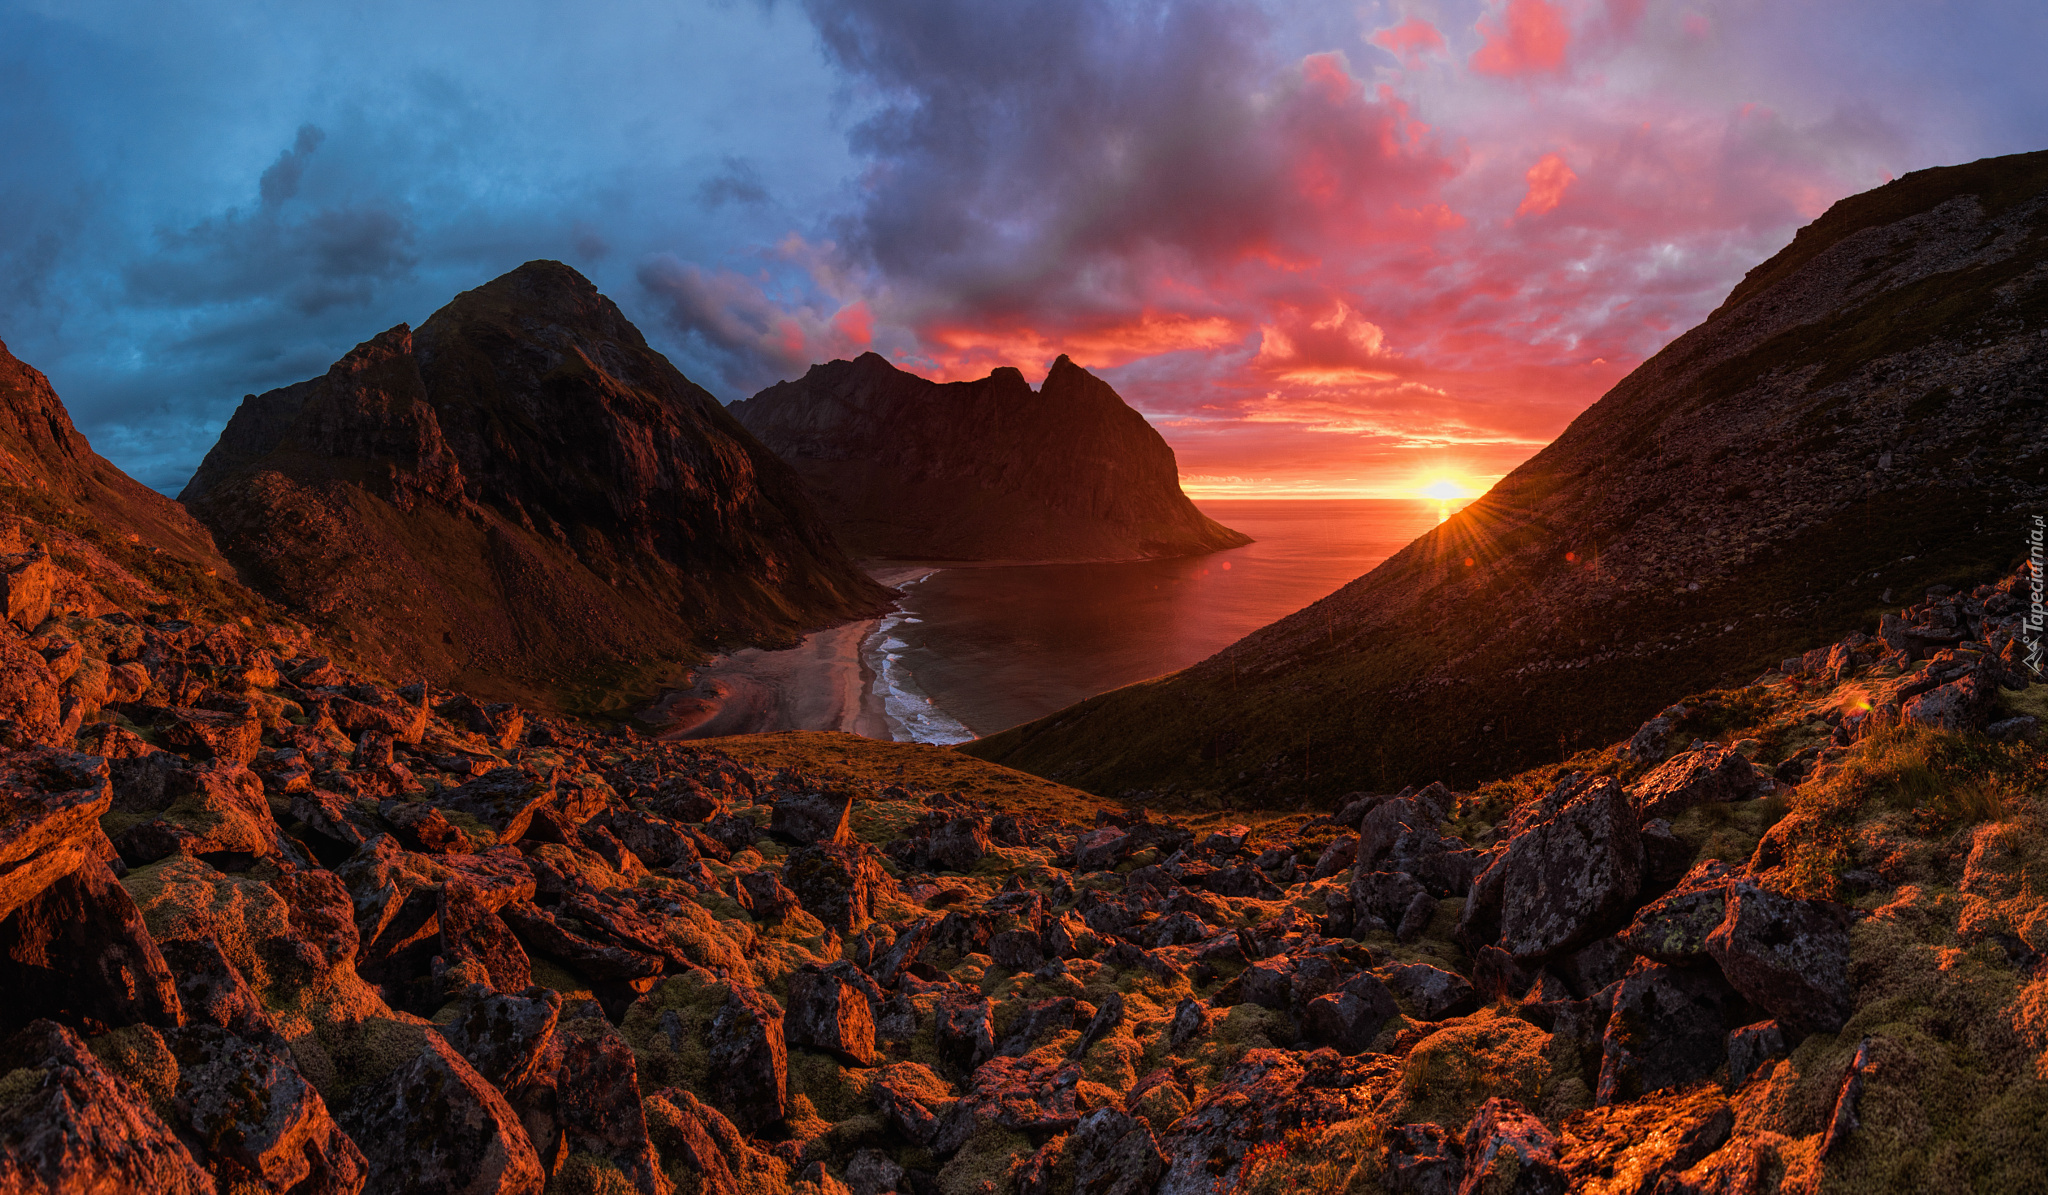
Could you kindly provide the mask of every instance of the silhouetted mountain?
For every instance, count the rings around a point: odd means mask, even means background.
[[[647,696],[656,674],[707,643],[790,642],[799,631],[868,612],[886,596],[839,551],[791,472],[644,340],[613,304],[570,267],[540,260],[457,297],[414,332],[402,325],[358,346],[320,378],[246,399],[181,497],[258,588],[401,665],[484,693],[536,698],[578,709]]]
[[[2048,477],[2048,152],[1915,173],[1839,203],[1743,280],[1715,313],[1636,369],[1546,448],[1463,512],[1339,592],[1174,675],[1110,693],[970,746],[971,753],[1104,793],[1167,789],[1273,802],[1437,778],[1465,784],[1624,733],[1668,701],[1704,687],[1742,685],[1771,664],[1917,600],[1928,586],[1997,572],[2024,551],[2025,512],[2042,510]]]
[[[815,366],[802,379],[776,385],[731,408],[737,418],[799,472],[850,552],[894,558],[1078,560],[1179,556],[1211,552],[1250,541],[1202,515],[1181,491],[1173,453],[1156,431],[1107,384],[1061,355],[1036,393],[1015,368],[1001,368],[979,381],[939,384],[900,370],[875,353]]]

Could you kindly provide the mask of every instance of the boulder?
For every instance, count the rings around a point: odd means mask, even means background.
[[[1391,964],[1378,969],[1377,974],[1391,993],[1409,1004],[1420,1020],[1433,1021],[1471,1009],[1476,1002],[1476,994],[1471,983],[1461,976],[1426,964]]]
[[[1459,1137],[1448,1133],[1438,1124],[1423,1122],[1389,1127],[1385,1135],[1387,1147],[1385,1189],[1396,1195],[1456,1195],[1464,1175],[1463,1144]]]
[[[756,1133],[782,1121],[788,1111],[786,1046],[783,1011],[769,995],[734,983],[726,1001],[712,1019],[707,1042],[712,1089],[708,1097],[745,1131]]]
[[[513,1107],[450,1044],[435,1034],[426,1034],[419,1054],[383,1079],[366,1084],[355,1092],[341,1122],[368,1160],[368,1186],[375,1191],[403,1191],[417,1195],[539,1195],[548,1176]]]
[[[1114,1108],[1104,1107],[1083,1116],[1068,1139],[1067,1156],[1073,1167],[1074,1195],[1147,1195],[1166,1165],[1148,1125]]]
[[[1731,1087],[1739,1087],[1767,1061],[1785,1056],[1787,1052],[1787,1043],[1782,1027],[1774,1020],[1766,1020],[1731,1030],[1727,1036],[1728,1081]]]
[[[274,1033],[274,1027],[259,999],[211,935],[197,938],[168,940],[160,944],[163,957],[173,973],[186,1024],[212,1024],[244,1038],[259,1040]]]
[[[1727,915],[1706,940],[1706,949],[1735,988],[1794,1033],[1839,1031],[1850,1011],[1851,992],[1848,973],[1850,946],[1846,921],[1837,907],[1785,896],[1743,881],[1729,885]]]
[[[773,805],[769,829],[772,834],[803,845],[822,842],[849,844],[855,841],[849,824],[853,798],[851,793],[798,792],[786,794],[778,798]]]
[[[1727,907],[1727,887],[1732,875],[1731,869],[1718,860],[1707,860],[1692,868],[1674,890],[1641,908],[1619,938],[1633,951],[1664,963],[1680,964],[1700,962],[1707,958],[1707,939],[1722,922]]]
[[[1905,701],[1900,710],[1901,721],[1958,732],[1976,728],[1983,720],[1997,696],[1998,685],[1983,672],[1973,671],[1959,679],[1939,686]]]
[[[205,1143],[210,1167],[226,1191],[250,1186],[260,1190],[354,1193],[363,1189],[369,1167],[361,1150],[333,1119],[322,1097],[299,1071],[284,1044],[252,1042],[215,1026],[202,1025],[169,1032],[165,1037],[179,1069],[172,1106],[175,1119],[191,1138]]]
[[[59,683],[40,654],[8,632],[0,631],[0,747],[25,748],[45,745],[59,739],[62,725]]]
[[[876,896],[890,881],[879,860],[865,844],[819,841],[795,850],[785,859],[782,880],[804,909],[825,924],[846,933],[857,932],[872,921]]]
[[[1367,1051],[1387,1020],[1398,1014],[1397,1000],[1386,984],[1370,972],[1362,972],[1348,979],[1340,990],[1319,995],[1306,1002],[1301,1012],[1302,1034],[1313,1044],[1332,1048],[1345,1055],[1356,1055]]]
[[[867,1066],[877,1061],[873,1010],[867,994],[843,973],[852,964],[836,963],[827,968],[805,965],[789,977],[788,1007],[783,1020],[783,1037],[786,1045],[811,1047],[829,1052],[852,1065]]]
[[[616,1168],[625,1184],[642,1195],[670,1195],[670,1187],[650,1138],[639,1088],[636,1058],[629,1043],[605,1017],[596,1001],[580,1000],[565,1003],[559,1020],[530,1076],[507,1094],[544,1166],[556,1165],[576,1154],[587,1155]]]
[[[34,551],[0,557],[0,609],[4,609],[4,617],[22,630],[33,634],[50,615],[60,573],[52,562],[47,548],[39,543]]]
[[[437,911],[442,953],[438,967],[452,976],[463,976],[459,986],[478,981],[499,992],[517,992],[532,984],[531,962],[516,937],[497,914],[485,892],[465,878],[450,878],[441,885]]]
[[[499,843],[515,843],[525,834],[536,812],[555,797],[555,786],[552,779],[534,779],[519,767],[507,766],[494,769],[453,789],[443,791],[433,796],[432,803],[442,809],[467,815],[490,827]]]
[[[74,1031],[47,1020],[37,1020],[0,1042],[0,1073],[10,1080],[0,1087],[0,1191],[17,1192],[148,1193],[152,1195],[214,1195],[216,1184],[144,1093],[107,1071]]]
[[[543,1058],[558,1022],[563,1002],[560,994],[547,988],[532,987],[516,994],[494,993],[478,988],[467,991],[434,1021],[438,1031],[486,1081],[503,1091],[513,1091],[530,1079]]]
[[[105,759],[42,748],[24,751],[0,751],[0,922],[34,899],[58,879],[78,869],[89,858],[105,856],[107,848],[97,820],[112,807],[113,791]]]
[[[0,1031],[8,1034],[32,1021],[44,1017],[95,1033],[138,1022],[171,1029],[182,1022],[182,1006],[173,976],[133,899],[101,859],[88,855],[75,869],[59,877],[17,908],[0,925]]]
[[[161,738],[165,745],[191,757],[217,760],[245,767],[253,761],[261,747],[262,721],[253,713],[233,714],[214,710],[174,707],[163,711],[159,717]]]
[[[1725,1062],[1728,1029],[1742,1019],[1743,1003],[1736,991],[1712,968],[1687,968],[1645,963],[1630,972],[1617,991],[1605,1031],[1596,1097],[1601,1106],[1636,1099],[1645,1093],[1706,1079]]]
[[[1508,848],[1502,885],[1500,946],[1521,961],[1541,960],[1570,951],[1605,932],[1626,916],[1641,882],[1643,855],[1637,820],[1624,790],[1609,777],[1601,777],[1584,788],[1552,817],[1516,837]]]
[[[970,871],[993,848],[988,832],[988,818],[981,815],[956,815],[948,818],[934,829],[919,853],[927,870]]]
[[[1558,1140],[1542,1122],[1514,1100],[1494,1096],[1482,1104],[1462,1133],[1466,1170],[1458,1195],[1563,1195],[1567,1188],[1566,1179],[1558,1164]]]
[[[1656,818],[1672,818],[1697,805],[1745,800],[1754,796],[1764,779],[1744,755],[1728,747],[1705,745],[1675,755],[1636,782],[1630,792],[1640,822]]]

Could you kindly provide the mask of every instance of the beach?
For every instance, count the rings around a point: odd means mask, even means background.
[[[845,623],[807,635],[797,647],[781,650],[747,649],[714,657],[694,673],[692,686],[667,693],[641,716],[660,727],[659,738],[683,740],[788,730],[840,731],[883,740],[892,739],[889,700],[878,688],[866,647],[897,615]],[[891,566],[868,570],[879,583],[894,587],[930,576],[934,567]]]

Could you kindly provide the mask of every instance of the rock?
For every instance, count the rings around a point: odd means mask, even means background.
[[[1476,994],[1471,983],[1457,974],[1424,964],[1390,964],[1379,969],[1377,973],[1392,994],[1409,1003],[1421,1020],[1434,1021],[1470,1009],[1476,1001]]]
[[[1680,964],[1700,962],[1707,958],[1707,939],[1722,922],[1727,906],[1727,888],[1732,871],[1718,860],[1705,860],[1690,871],[1673,891],[1642,907],[1620,937],[1630,950],[1664,963]]]
[[[1072,1161],[1075,1195],[1147,1195],[1164,1169],[1166,1161],[1158,1148],[1148,1125],[1114,1108],[1100,1108],[1081,1118],[1068,1140],[1068,1158]]]
[[[181,1002],[171,972],[132,898],[100,858],[88,856],[73,870],[59,877],[16,908],[0,927],[0,1034],[10,1033],[35,1019],[44,1017],[96,1033],[137,1022],[170,1029],[182,1023]]]
[[[1850,1007],[1849,936],[1843,920],[1833,908],[1773,893],[1742,880],[1729,886],[1726,918],[1707,938],[1707,950],[1734,988],[1795,1032],[1835,1032],[1846,1021]]]
[[[1727,1031],[1743,1011],[1741,998],[1716,971],[1644,963],[1633,970],[1619,986],[1606,1027],[1595,1099],[1603,1105],[1635,1099],[1647,1093],[1708,1078],[1725,1062]]]
[[[254,760],[261,746],[262,721],[252,713],[232,714],[211,710],[173,707],[162,712],[160,731],[165,746],[200,758],[215,759],[245,767]]]
[[[59,570],[53,564],[47,549],[38,544],[38,550],[19,556],[10,556],[0,563],[0,610],[4,610],[4,617],[24,631],[34,633],[50,615]]]
[[[33,1022],[0,1043],[0,1073],[12,1080],[0,1088],[0,1190],[15,1192],[149,1193],[153,1195],[214,1195],[216,1184],[143,1093],[107,1071],[72,1030],[45,1020]]]
[[[779,923],[801,906],[797,896],[783,884],[781,878],[774,872],[762,870],[741,872],[736,878],[735,896],[742,908],[747,910],[759,923],[770,924]]]
[[[296,849],[288,849],[264,795],[261,779],[244,766],[217,760],[200,767],[171,773],[166,787],[178,790],[174,801],[159,820],[131,828],[115,838],[123,859],[133,866],[143,866],[174,854],[205,856],[221,854],[252,857],[296,856]]]
[[[1133,849],[1130,837],[1124,830],[1114,826],[1102,826],[1078,836],[1073,849],[1075,871],[1099,871],[1111,868]]]
[[[726,1003],[712,1019],[707,1045],[712,1082],[711,1101],[727,1113],[744,1130],[756,1133],[783,1120],[787,1112],[787,1061],[783,1011],[771,997],[740,985],[732,985]]]
[[[1070,1056],[1076,1059],[1084,1058],[1089,1048],[1119,1026],[1125,1017],[1125,1003],[1122,993],[1114,992],[1105,998],[1092,1017],[1070,1052]]]
[[[478,886],[463,878],[452,878],[442,883],[437,910],[443,963],[446,972],[466,977],[464,983],[481,981],[497,992],[517,992],[532,985],[531,962],[516,937],[493,909],[491,901]]]
[[[59,684],[42,656],[10,633],[0,632],[0,748],[30,748],[51,743],[59,739],[62,723]]]
[[[608,827],[621,843],[650,868],[663,869],[698,859],[701,854],[694,839],[667,820],[631,810],[618,810],[608,816]]]
[[[531,987],[517,994],[495,993],[473,988],[451,1004],[452,1017],[444,1014],[435,1021],[439,1032],[485,1080],[504,1091],[514,1091],[532,1077],[545,1054],[562,1010],[561,994],[545,988]]]
[[[1371,930],[1383,927],[1401,941],[1412,941],[1421,934],[1435,914],[1437,902],[1420,881],[1403,871],[1378,871],[1353,875],[1350,890],[1355,925],[1352,936],[1361,936]]]
[[[429,1033],[418,1055],[383,1079],[358,1088],[341,1123],[368,1159],[368,1186],[375,1191],[397,1190],[427,1195],[539,1195],[547,1176],[519,1118],[506,1099],[447,1042]]]
[[[1677,754],[1640,779],[1630,790],[1639,821],[1661,818],[1674,818],[1688,809],[1701,804],[1739,801],[1751,798],[1763,780],[1746,757],[1730,748],[1708,745]]]
[[[1385,1190],[1398,1195],[1456,1195],[1464,1174],[1463,1143],[1459,1137],[1447,1133],[1437,1124],[1424,1122],[1393,1126],[1386,1131],[1387,1152]]]
[[[822,840],[792,852],[784,861],[783,880],[803,908],[828,926],[846,933],[857,932],[872,921],[875,898],[891,881],[870,849],[862,843],[840,844]]]
[[[553,1169],[575,1154],[585,1154],[616,1167],[628,1185],[642,1195],[670,1195],[671,1188],[650,1138],[638,1084],[637,1063],[629,1043],[603,1015],[596,1001],[565,1002],[559,1021],[530,1077],[507,1094],[545,1168]]]
[[[648,1095],[644,1104],[651,1140],[672,1169],[678,1167],[698,1184],[695,1195],[742,1195],[742,1187],[733,1172],[733,1160],[722,1142],[729,1140],[740,1146],[733,1153],[745,1150],[738,1132],[718,1111],[702,1103],[692,1093],[671,1087]]]
[[[855,1152],[846,1165],[845,1174],[847,1184],[855,1195],[887,1195],[904,1189],[905,1173],[903,1167],[878,1150],[864,1149]]]
[[[1500,946],[1520,961],[1540,960],[1576,949],[1625,916],[1641,882],[1643,853],[1634,812],[1622,787],[1604,776],[1590,784],[1552,817],[1514,838],[1508,850],[1502,886]]]
[[[1684,705],[1673,705],[1660,712],[1657,716],[1643,723],[1621,750],[1622,756],[1638,762],[1654,764],[1666,759],[1670,752],[1669,741],[1672,733],[1690,714]]]
[[[1774,1020],[1766,1020],[1732,1030],[1727,1037],[1727,1060],[1730,1087],[1740,1087],[1765,1061],[1786,1056],[1787,1044],[1781,1026]]]
[[[1494,1097],[1483,1103],[1462,1134],[1467,1170],[1458,1195],[1564,1195],[1567,1181],[1558,1166],[1558,1141],[1543,1123],[1513,1100]]]
[[[1642,880],[1636,899],[1646,900],[1667,892],[1682,880],[1692,865],[1695,848],[1677,837],[1666,819],[1656,818],[1643,823],[1639,831],[1644,857]]]
[[[665,969],[662,958],[650,953],[597,942],[562,927],[553,915],[528,901],[518,900],[509,903],[499,911],[500,916],[525,950],[554,959],[592,979],[628,980],[658,975]]]
[[[1963,677],[1906,700],[1900,710],[1901,719],[1906,722],[1958,732],[1973,729],[1980,723],[1996,697],[1998,686],[1981,672],[1974,671]]]
[[[921,852],[927,870],[945,870],[964,873],[970,871],[993,848],[987,831],[988,819],[981,815],[957,815],[947,819],[933,831]]]
[[[534,780],[518,767],[508,766],[494,769],[456,788],[438,793],[431,800],[439,808],[468,815],[487,825],[494,831],[498,843],[514,843],[524,835],[536,812],[555,797],[553,780]]]
[[[1416,795],[1381,803],[1363,818],[1354,863],[1354,876],[1376,871],[1409,873],[1435,897],[1462,896],[1469,890],[1480,856],[1458,840],[1444,835],[1436,828],[1449,807],[1449,793],[1436,784]]]
[[[1342,1057],[1335,1052],[1252,1049],[1225,1072],[1159,1142],[1169,1164],[1157,1188],[1158,1195],[1212,1195],[1219,1189],[1227,1191],[1248,1176],[1247,1158],[1283,1149],[1288,1131],[1310,1123],[1335,1124],[1364,1115],[1394,1077],[1397,1063],[1383,1056]]]
[[[1819,1153],[1824,1158],[1833,1153],[1861,1126],[1858,1111],[1866,1074],[1871,1068],[1871,1038],[1865,1037],[1859,1044],[1840,1085],[1828,1124],[1820,1144]]]
[[[1331,842],[1319,856],[1311,875],[1311,879],[1322,879],[1352,869],[1356,858],[1359,842],[1357,836],[1347,836]]]
[[[27,751],[0,751],[0,922],[37,897],[59,879],[78,869],[87,859],[103,856],[105,839],[97,820],[112,807],[113,792],[105,760],[46,748]]]
[[[1536,978],[1530,971],[1517,964],[1512,956],[1497,947],[1487,946],[1476,952],[1473,961],[1471,981],[1477,996],[1483,1001],[1498,999],[1520,1000]]]
[[[469,853],[476,848],[466,833],[447,820],[437,808],[424,802],[408,801],[385,801],[380,806],[380,815],[409,849],[435,854]]]
[[[160,944],[163,956],[174,977],[185,1023],[214,1025],[247,1039],[260,1040],[275,1032],[272,1022],[241,974],[226,957],[215,938],[170,939]]]
[[[851,845],[855,840],[850,827],[850,817],[853,800],[852,794],[788,793],[774,802],[769,829],[771,833],[803,845],[822,842]]]
[[[1301,1013],[1303,1035],[1313,1044],[1332,1048],[1345,1055],[1354,1055],[1366,1052],[1387,1020],[1398,1014],[1398,1006],[1391,990],[1377,977],[1367,971],[1350,978],[1339,991],[1319,995],[1306,1002]]]
[[[788,1046],[806,1046],[827,1051],[853,1065],[868,1066],[878,1061],[873,1012],[868,996],[842,973],[852,964],[839,963],[823,968],[807,964],[789,977],[788,1007],[783,1020],[783,1039]]]
[[[1094,1109],[1082,1107],[1079,1065],[1035,1058],[993,1057],[973,1072],[967,1092],[945,1111],[929,1144],[935,1155],[953,1154],[977,1134],[991,1129],[1006,1130],[1025,1135],[1048,1135],[1073,1129],[1083,1113]]]
[[[165,1036],[179,1071],[172,1105],[177,1121],[194,1139],[205,1142],[211,1168],[226,1190],[249,1184],[264,1190],[353,1193],[363,1188],[369,1168],[362,1152],[334,1121],[322,1097],[302,1075],[283,1046],[251,1042],[215,1026],[203,1025],[174,1031]]]

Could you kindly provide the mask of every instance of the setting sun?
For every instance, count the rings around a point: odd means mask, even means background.
[[[1421,493],[1425,498],[1441,502],[1454,501],[1468,496],[1466,489],[1460,482],[1445,478],[1432,481],[1422,488]]]

